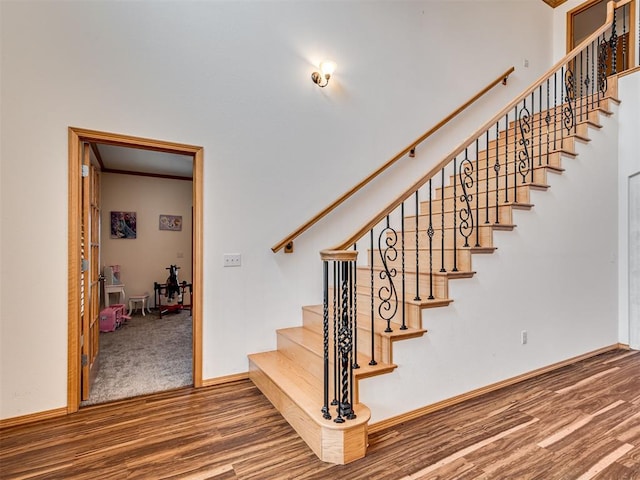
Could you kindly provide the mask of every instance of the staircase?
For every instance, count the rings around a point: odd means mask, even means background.
[[[548,189],[547,176],[563,174],[563,163],[577,157],[576,143],[589,143],[589,129],[600,129],[600,116],[612,114],[611,105],[617,101],[615,76],[604,82],[602,74],[577,86],[573,78],[577,71],[603,71],[604,34],[612,24],[614,2],[608,22],[553,68],[548,74],[517,98],[366,226],[342,244],[321,254],[324,267],[324,303],[302,307],[302,325],[277,330],[277,350],[249,355],[250,378],[281,413],[321,460],[343,465],[363,457],[367,448],[367,429],[371,411],[359,399],[359,380],[395,371],[393,352],[394,342],[429,334],[422,326],[422,314],[426,309],[446,307],[454,300],[449,295],[449,281],[474,277],[473,255],[494,253],[493,231],[514,230],[513,210],[531,210],[530,191]],[[581,57],[588,45],[594,62],[598,51],[597,67]]]

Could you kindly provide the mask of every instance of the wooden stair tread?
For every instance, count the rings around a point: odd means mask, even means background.
[[[361,404],[353,406],[358,418],[341,424],[322,418],[321,409],[323,402],[323,386],[310,381],[307,375],[283,354],[277,351],[269,351],[249,355],[249,360],[276,385],[317,424],[329,429],[341,430],[368,422],[370,415],[368,408]]]

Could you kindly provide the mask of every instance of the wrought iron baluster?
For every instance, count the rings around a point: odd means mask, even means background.
[[[377,365],[377,361],[375,359],[375,318],[374,311],[375,313],[374,296],[374,232],[372,228],[370,231],[370,271],[371,275],[370,282],[370,315],[371,355],[371,359],[369,363],[372,366]]]
[[[333,262],[333,275],[334,279],[333,286],[333,353],[334,375],[334,386],[333,399],[330,405],[338,405],[339,385],[338,381],[339,375],[338,369],[339,367],[338,358],[338,322],[340,305],[338,301],[339,291],[339,283],[337,262]]]
[[[529,146],[531,141],[526,135],[532,131],[531,124],[531,116],[527,104],[527,100],[524,98],[522,108],[521,108],[518,119],[518,127],[520,134],[520,138],[518,143],[521,148],[518,153],[518,160],[517,169],[522,178],[522,184],[526,183],[527,176],[531,165],[531,160],[529,152]]]
[[[356,278],[357,264],[355,260],[349,263],[350,304],[352,305],[352,309],[350,309],[350,321],[351,343],[349,353],[350,357],[348,362],[349,368],[349,398],[350,406],[354,407],[354,383],[353,370],[359,367],[357,360],[357,321],[356,317],[357,311],[357,291]],[[352,418],[355,418],[355,413],[352,409]],[[354,249],[357,253],[357,250],[354,243]]]
[[[358,332],[357,325],[357,264],[354,264],[352,286],[351,304],[352,306],[353,330],[354,345],[355,347],[354,360],[351,366],[355,369],[359,369],[360,367],[357,360],[357,336]],[[357,243],[354,243],[353,248],[357,253]],[[353,405],[353,398],[352,403]]]
[[[440,272],[446,272],[445,266],[445,254],[444,256],[445,248],[445,205],[444,201],[445,197],[445,172],[444,167],[441,171],[441,267]]]
[[[627,69],[626,48],[626,15],[627,7],[630,5],[628,4],[622,7],[623,22],[621,42],[622,40],[622,71],[625,71]]]
[[[401,204],[401,213],[400,211],[401,219],[401,257],[402,279],[402,322],[400,330],[404,330],[408,329],[406,322],[406,280],[405,257],[405,205],[404,200]]]
[[[587,101],[588,108],[588,112],[593,110],[594,106],[593,96],[595,83],[596,83],[594,72],[595,52],[595,45],[593,40],[590,45],[591,57],[588,56],[588,62],[591,68],[591,73],[589,81],[589,85],[590,91],[588,91],[588,103]]]
[[[329,411],[329,331],[329,282],[328,261],[324,260],[323,263],[323,398],[324,402],[321,411],[324,419],[331,419],[331,415]]]
[[[554,138],[553,142],[553,147],[554,153],[557,149],[557,87],[558,89],[557,82],[557,76],[558,72],[556,71],[554,74],[554,96],[553,123],[554,123],[553,130],[553,134]]]
[[[509,203],[509,172],[508,168],[509,160],[509,134],[508,136],[509,128],[509,116],[508,111],[505,116],[505,160],[504,164],[505,170],[505,203]]]
[[[518,141],[518,108],[517,103],[514,109],[514,141],[513,145],[514,149],[514,158],[513,187],[513,191],[514,203],[518,203],[517,190],[518,159],[518,147],[517,149]]]
[[[490,160],[489,155],[489,130],[487,130],[485,136],[485,190],[485,224],[489,224],[489,164]]]
[[[579,106],[580,114],[580,122],[582,122],[583,118],[583,52],[581,51],[579,55],[580,69],[579,95],[580,101],[580,108]]]
[[[434,231],[432,223],[432,180],[430,177],[429,182],[429,223],[427,233],[429,244],[429,285],[430,291],[428,299],[433,299],[433,241]],[[418,253],[416,251],[416,256]]]
[[[352,419],[356,417],[349,400],[351,397],[349,385],[349,378],[352,377],[351,363],[352,341],[352,333],[349,328],[351,324],[348,311],[350,286],[350,268],[352,268],[351,262],[342,261],[340,271],[341,312],[338,333],[339,368],[340,378],[339,388],[340,398],[337,410],[337,416],[333,421],[337,423],[343,423],[347,419]]]
[[[390,325],[392,318],[396,315],[398,304],[397,292],[393,280],[397,274],[397,269],[390,264],[397,260],[398,254],[396,246],[398,239],[397,233],[390,225],[390,219],[388,214],[386,220],[386,226],[381,231],[378,238],[378,248],[383,268],[379,275],[380,280],[387,283],[381,285],[378,291],[378,298],[380,301],[378,308],[378,313],[381,318],[387,322],[387,326],[384,332],[392,332]]]
[[[419,244],[419,233],[418,226],[419,208],[419,194],[417,189],[415,195],[415,234],[416,264],[416,294],[414,300],[419,301],[421,300],[419,290],[420,277],[419,260],[418,252]]]
[[[602,39],[598,38],[599,45],[598,50],[598,106],[600,106],[600,101],[605,95],[608,87],[607,83],[606,64],[607,55],[608,55],[606,39],[605,40],[605,35],[603,32]]]
[[[453,183],[454,181],[453,190],[453,248],[453,257],[454,255],[453,263],[453,267],[452,272],[458,272],[457,263],[457,199],[457,157],[454,157],[453,162]]]
[[[617,74],[617,46],[618,38],[616,29],[617,25],[617,8],[614,12],[614,16],[612,26],[612,31],[609,43],[612,54],[612,75]]]
[[[473,179],[474,167],[473,163],[468,156],[468,149],[465,147],[465,156],[460,165],[459,175],[460,179],[460,183],[463,192],[460,199],[463,204],[459,213],[460,223],[459,230],[465,241],[463,247],[469,247],[469,238],[473,232],[474,228],[474,222],[471,203],[474,197],[471,191],[474,183]]]
[[[546,83],[546,113],[545,117],[546,133],[546,165],[549,165],[550,157],[550,122],[551,118],[550,107],[550,78],[547,78]]]
[[[533,178],[534,168],[534,150],[535,146],[534,137],[534,117],[535,110],[534,91],[531,94],[531,119],[530,144],[531,150],[529,158],[529,163],[531,178],[531,184],[534,180]]]
[[[571,69],[567,68],[565,75],[565,101],[566,103],[563,111],[564,117],[564,126],[567,131],[567,135],[571,134],[572,128],[573,130],[575,118],[572,103],[575,99],[575,81],[573,73]]]
[[[475,141],[475,157],[476,165],[475,174],[476,172],[475,185],[476,189],[475,194],[475,207],[475,218],[479,225],[479,202],[480,198],[479,191],[479,172],[480,168],[479,163],[479,137]],[[479,228],[476,228],[476,242],[475,246],[479,248]]]
[[[596,103],[595,97],[598,86],[599,79],[596,73],[597,71],[597,58],[599,50],[597,46],[598,38],[592,42],[591,49],[592,56],[591,67],[591,108],[592,112],[595,109]]]
[[[539,95],[538,93],[539,99],[538,122],[539,126],[538,131],[538,146],[539,166],[543,165],[542,164],[542,140],[541,142],[542,134],[542,85],[539,86]],[[534,180],[532,171],[532,173],[532,183]]]
[[[500,181],[499,174],[501,166],[499,160],[499,139],[500,135],[499,128],[499,122],[496,122],[496,137],[495,152],[496,156],[495,163],[493,168],[495,173],[495,185],[496,189],[495,198],[495,224],[499,224],[499,197],[500,187],[499,185]],[[488,211],[488,205],[487,208]]]

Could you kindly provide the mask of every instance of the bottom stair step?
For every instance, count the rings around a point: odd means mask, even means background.
[[[322,385],[317,385],[317,381],[276,350],[249,355],[249,377],[322,461],[338,464],[345,464],[365,456],[368,441],[367,427],[371,412],[364,404],[357,404],[353,407],[357,417],[341,424],[322,418],[321,409],[323,402]]]

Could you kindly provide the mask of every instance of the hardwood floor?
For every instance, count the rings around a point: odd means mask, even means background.
[[[637,352],[615,351],[586,360],[559,370],[370,435],[370,446],[365,459],[343,466],[321,463],[261,393],[248,381],[200,389],[184,389],[101,406],[89,407],[72,416],[0,430],[0,479],[186,479],[190,480],[273,479],[370,479],[409,480],[438,479],[537,479],[541,480],[608,479],[640,479],[640,356]]]

